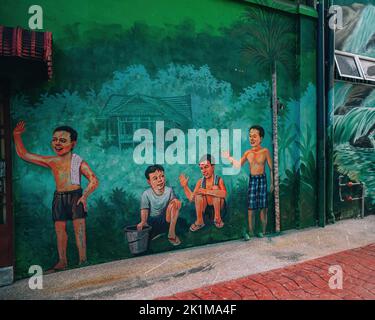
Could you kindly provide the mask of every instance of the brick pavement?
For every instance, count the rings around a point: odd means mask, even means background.
[[[189,291],[176,294],[172,296],[158,298],[158,300],[273,300],[278,299],[291,300],[321,300],[375,300],[375,244],[371,244],[366,246],[333,254],[286,267],[248,276],[243,278],[219,283]],[[339,265],[342,269],[343,273],[343,289],[330,289],[329,284],[329,280],[332,276],[329,272],[329,266]]]

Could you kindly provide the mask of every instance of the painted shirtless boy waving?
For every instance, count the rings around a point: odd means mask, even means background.
[[[77,133],[73,128],[66,126],[59,127],[54,130],[52,139],[51,146],[57,156],[45,156],[29,153],[24,146],[22,139],[22,135],[25,131],[25,122],[20,121],[17,125],[13,132],[16,151],[19,157],[28,162],[51,169],[55,179],[56,187],[53,200],[52,209],[52,217],[54,222],[57,240],[57,245],[59,257],[59,262],[49,271],[58,271],[67,268],[67,257],[66,252],[68,239],[66,229],[67,220],[72,220],[74,228],[76,242],[79,255],[79,264],[81,265],[85,263],[87,259],[86,254],[86,225],[85,220],[87,213],[87,198],[98,186],[98,180],[88,164],[77,155],[72,153],[73,149],[77,142]],[[86,189],[82,192],[81,183],[81,177],[82,173],[88,179],[89,183]]]
[[[267,222],[268,195],[267,186],[267,181],[265,171],[265,164],[267,163],[270,169],[271,184],[270,189],[271,193],[273,190],[273,183],[272,162],[269,150],[261,145],[264,135],[264,130],[261,126],[255,125],[249,128],[249,137],[251,148],[245,152],[239,162],[231,157],[228,152],[223,152],[223,157],[227,158],[232,163],[234,167],[239,168],[247,161],[250,167],[249,185],[248,192],[248,217],[249,231],[250,235],[253,235],[253,211],[260,210],[260,217],[262,224],[262,229],[263,233],[258,233],[257,236],[262,237],[266,230]],[[249,235],[245,234],[245,240],[249,240]]]

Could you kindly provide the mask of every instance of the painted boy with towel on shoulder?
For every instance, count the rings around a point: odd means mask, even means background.
[[[59,259],[58,263],[48,271],[59,271],[67,268],[67,257],[66,252],[68,239],[66,229],[67,220],[72,220],[74,229],[75,237],[79,255],[79,265],[85,264],[87,260],[86,253],[86,223],[85,219],[87,214],[87,198],[98,186],[98,180],[94,173],[86,162],[81,159],[78,155],[71,153],[77,142],[77,132],[72,128],[68,126],[62,126],[54,129],[51,146],[57,156],[45,156],[29,153],[24,146],[22,139],[22,135],[25,131],[25,121],[20,121],[14,130],[13,135],[17,154],[21,159],[34,164],[51,169],[55,179],[56,187],[53,200],[52,209],[52,216],[55,226]],[[89,182],[84,192],[81,187],[81,176],[82,174],[87,178]]]

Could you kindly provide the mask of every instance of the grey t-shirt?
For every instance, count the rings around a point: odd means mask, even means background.
[[[177,198],[172,188],[167,186],[166,185],[164,193],[162,195],[158,195],[150,188],[144,191],[141,198],[141,209],[149,209],[149,216],[154,217],[155,217],[163,213],[166,209],[170,201]]]

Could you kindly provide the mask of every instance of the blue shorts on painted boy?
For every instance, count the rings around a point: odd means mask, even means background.
[[[269,207],[268,206],[268,202],[267,183],[266,174],[263,174],[259,175],[251,175],[249,176],[248,199],[248,209],[255,210]]]
[[[169,229],[169,224],[166,220],[166,209],[164,212],[157,216],[149,216],[147,222],[152,228],[151,231],[151,237],[153,237],[157,235],[167,233]]]

